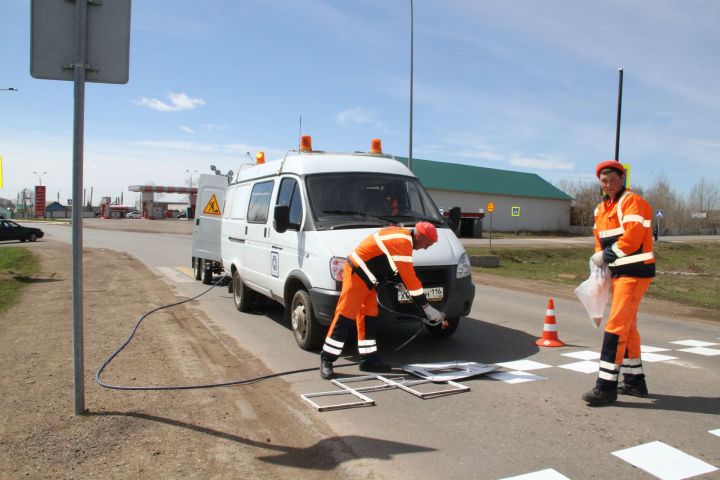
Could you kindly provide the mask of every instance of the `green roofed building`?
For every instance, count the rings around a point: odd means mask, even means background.
[[[453,207],[460,207],[463,216],[468,219],[484,213],[483,229],[488,230],[489,220],[488,203],[493,203],[492,228],[496,231],[512,231],[516,229],[522,231],[565,231],[569,230],[571,197],[536,174],[441,162],[413,158],[412,167],[413,172],[429,192],[437,206],[446,212]],[[397,160],[407,165],[407,158],[395,156]]]

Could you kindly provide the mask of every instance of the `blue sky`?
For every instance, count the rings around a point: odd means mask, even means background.
[[[535,173],[552,182],[593,179],[593,165],[614,155],[619,66],[624,68],[620,161],[631,163],[631,183],[647,187],[662,174],[679,193],[687,193],[700,178],[720,183],[720,2],[712,0],[664,1],[631,1],[519,0],[509,1],[414,0],[414,88],[413,157]],[[260,149],[273,159],[297,146],[301,115],[303,133],[313,135],[314,148],[329,151],[369,150],[370,138],[381,137],[386,154],[408,155],[409,83],[409,0],[206,0],[134,0],[132,8],[129,84],[86,84],[84,184],[96,203],[101,195],[135,200],[126,187],[136,184],[187,185],[190,172],[210,173],[210,165],[235,171]],[[30,1],[3,0],[0,6],[0,88],[15,87],[18,92],[0,91],[0,153],[3,157],[4,183],[0,197],[15,199],[21,188],[35,185],[40,171],[49,199],[70,197],[72,180],[73,84],[68,82],[33,79],[30,75]]]

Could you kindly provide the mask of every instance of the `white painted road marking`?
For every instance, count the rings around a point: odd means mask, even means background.
[[[680,480],[715,471],[717,468],[705,462],[683,452],[660,441],[655,441],[649,443],[614,452],[612,454],[651,474],[663,480]]]
[[[179,272],[175,268],[169,267],[156,267],[158,271],[171,280],[177,283],[192,283],[194,280]]]

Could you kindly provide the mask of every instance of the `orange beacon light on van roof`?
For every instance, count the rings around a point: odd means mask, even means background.
[[[256,164],[264,164],[265,162],[265,157],[264,152],[261,151],[256,153]]]
[[[371,146],[370,153],[375,154],[382,154],[382,150],[381,139],[377,138],[373,138],[371,141]]]
[[[310,135],[302,135],[301,138],[300,146],[299,150],[301,151],[305,151],[309,152],[312,151],[312,139]]]

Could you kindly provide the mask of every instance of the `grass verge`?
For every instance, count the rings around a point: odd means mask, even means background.
[[[0,249],[0,314],[6,310],[18,300],[21,290],[28,284],[24,280],[29,275],[37,273],[38,269],[38,263],[37,259],[28,248],[18,247],[8,247]]]
[[[659,242],[654,245],[657,274],[647,293],[649,297],[676,302],[690,306],[720,310],[720,242],[692,243],[671,243]],[[496,255],[500,257],[500,267],[487,270],[493,273],[510,277],[553,282],[576,286],[588,277],[588,261],[593,249],[586,247],[559,246],[555,247],[512,247],[498,246],[491,249],[487,247],[467,247],[468,255]],[[477,273],[486,269],[473,268]]]

